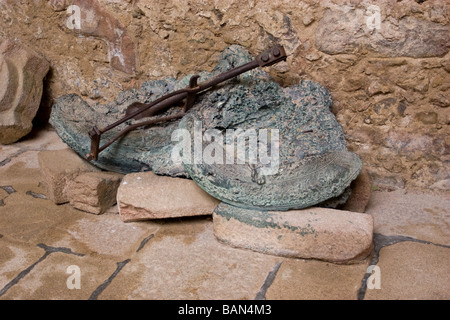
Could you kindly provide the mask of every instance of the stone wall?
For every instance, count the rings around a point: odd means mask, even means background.
[[[240,44],[256,54],[276,42],[284,45],[289,55],[287,62],[269,68],[271,75],[283,85],[291,85],[305,79],[317,81],[329,89],[333,98],[333,111],[344,128],[350,150],[360,155],[375,186],[393,188],[415,187],[450,190],[450,117],[449,106],[450,38],[449,21],[450,3],[445,0],[414,1],[410,0],[356,1],[311,0],[305,1],[172,0],[166,1],[142,0],[0,0],[0,37],[16,38],[43,53],[52,66],[46,78],[40,120],[44,119],[55,98],[68,93],[78,93],[90,103],[110,101],[122,90],[139,87],[145,80],[168,77],[178,77],[203,70],[210,71],[215,64],[221,51],[231,44]]]

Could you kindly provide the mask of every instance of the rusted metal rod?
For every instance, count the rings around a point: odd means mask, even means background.
[[[91,148],[90,153],[86,155],[86,160],[98,160],[98,154],[128,132],[138,127],[165,121],[167,121],[182,117],[193,105],[197,94],[218,84],[228,80],[257,67],[263,67],[272,65],[281,61],[286,60],[287,56],[284,49],[280,44],[259,55],[252,61],[241,66],[234,68],[211,79],[201,83],[197,83],[199,76],[195,75],[191,77],[188,87],[165,95],[148,104],[136,102],[129,106],[124,117],[102,129],[95,127],[88,132],[91,140]],[[176,115],[149,120],[133,124],[129,126],[121,131],[102,146],[100,146],[101,135],[106,132],[131,119],[140,119],[153,116],[164,111],[185,99],[186,100],[182,108],[182,112]]]

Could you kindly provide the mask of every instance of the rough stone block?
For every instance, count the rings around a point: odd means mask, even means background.
[[[126,222],[131,221],[201,215],[210,215],[219,203],[219,201],[208,194],[196,185],[194,181],[188,179],[159,176],[151,172],[142,172],[129,174],[124,177],[118,189],[117,198],[121,219]]]
[[[70,203],[74,208],[94,214],[102,214],[116,203],[117,190],[123,175],[117,173],[107,172],[87,172],[76,177],[67,187],[67,192]]]
[[[15,142],[30,132],[32,128],[32,121],[38,111],[43,91],[43,79],[49,69],[49,62],[40,55],[17,41],[0,39],[0,144],[9,144]]]
[[[242,209],[221,203],[214,211],[213,216],[214,233],[219,240],[234,247],[243,248],[269,254],[298,258],[311,258],[338,263],[351,263],[365,259],[372,249],[373,229],[373,219],[371,215],[340,210],[313,207],[301,210],[294,210],[282,212],[278,211],[262,211]]]
[[[48,197],[57,204],[69,202],[69,198],[67,194],[69,183],[79,175],[86,172],[90,172],[101,171],[83,159],[70,149],[64,149],[62,150],[41,151],[38,155],[38,159],[46,188]]]

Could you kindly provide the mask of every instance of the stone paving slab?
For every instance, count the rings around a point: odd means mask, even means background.
[[[114,272],[116,267],[114,261],[96,256],[86,255],[75,252],[68,248],[47,246],[43,244],[39,244],[33,248],[28,248],[32,253],[32,258],[28,256],[27,261],[22,261],[14,266],[16,270],[8,272],[8,284],[0,289],[0,299],[8,300],[12,299],[17,300],[51,300],[55,299],[60,300],[85,300],[90,298],[101,284],[107,279],[107,275]],[[74,287],[77,283],[74,279],[75,272],[71,268],[78,268],[80,277],[79,287]]]
[[[130,257],[139,247],[142,241],[151,234],[155,233],[159,229],[159,225],[151,222],[143,223],[123,223],[117,214],[96,216],[92,214],[83,213],[83,217],[70,224],[59,227],[66,232],[58,241],[49,242],[55,246],[61,246],[73,248],[77,251],[92,255],[98,255],[118,260],[124,260]],[[74,211],[78,211],[72,208],[69,208]]]
[[[102,299],[195,299],[254,299],[257,295],[263,284],[267,275],[281,259],[261,254],[234,249],[221,244],[214,238],[211,221],[203,218],[169,222],[161,227],[148,242],[132,259],[100,297]]]
[[[51,126],[47,126],[40,129],[35,129],[28,135],[12,145],[0,145],[0,168],[4,167],[8,167],[17,162],[24,162],[28,168],[29,167],[40,168],[37,159],[37,152],[45,150],[60,150],[68,148],[68,147],[58,136]],[[28,157],[24,157],[22,154],[26,152],[31,152]]]
[[[9,162],[11,157],[12,157],[20,151],[20,149],[19,148],[14,146],[15,145],[0,145],[0,164],[4,165]]]
[[[8,152],[3,158],[8,160],[0,163],[0,284],[0,300],[19,299],[281,299],[449,299],[449,266],[450,248],[448,212],[450,198],[449,194],[433,194],[399,191],[389,192],[374,191],[366,211],[374,217],[374,250],[366,260],[354,265],[339,265],[322,261],[279,257],[231,247],[220,242],[214,236],[211,216],[122,223],[116,209],[99,216],[76,210],[68,204],[57,205],[48,199],[40,182],[42,178],[37,160],[37,153],[42,150],[65,148],[50,129],[41,134],[32,135],[17,144],[19,152]],[[67,282],[73,274],[67,273],[67,268],[72,265],[80,268],[81,289],[68,289]],[[379,275],[380,288],[366,284],[375,284]]]
[[[316,260],[294,259],[282,261],[276,277],[273,283],[267,291],[266,298],[270,300],[324,300],[356,300],[358,290],[361,286],[361,277],[366,272],[368,265],[368,260],[358,264],[348,265],[339,265]]]
[[[447,245],[450,245],[450,193],[439,193],[409,192],[402,189],[390,192],[382,192],[378,191],[372,192],[370,201],[365,212],[374,216],[374,232],[386,235],[401,235],[414,237],[418,239],[434,242]]]
[[[21,267],[31,265],[41,257],[42,253],[36,246],[16,241],[7,236],[2,235],[0,238],[0,290],[4,291],[5,287],[22,271]]]
[[[32,150],[36,151],[51,150],[62,150],[68,148],[68,145],[61,140],[54,129],[50,125],[46,125],[42,128],[36,128],[25,137],[13,144],[8,146],[20,149],[21,150]]]
[[[72,210],[66,206],[51,206],[48,199],[44,199],[36,198],[26,192],[32,190],[41,195],[43,191],[39,192],[39,188],[33,189],[31,186],[23,184],[15,184],[13,188],[17,188],[16,192],[10,194],[3,200],[5,204],[0,210],[0,234],[7,235],[15,240],[30,243],[46,242],[60,237],[62,233],[66,233],[59,227],[67,224],[76,217],[72,214]]]
[[[380,254],[378,265],[380,269],[380,289],[367,290],[365,296],[365,300],[378,300],[382,299],[403,300],[420,300],[424,299],[439,300],[446,300],[450,299],[450,291],[449,287],[450,283],[450,248],[436,245],[406,241],[382,248]]]

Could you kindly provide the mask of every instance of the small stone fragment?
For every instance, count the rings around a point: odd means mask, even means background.
[[[119,187],[117,195],[117,202],[121,219],[126,222],[153,219],[203,215],[210,215],[219,203],[219,201],[208,194],[196,185],[194,181],[188,179],[159,176],[151,172],[143,172],[129,174],[124,177]]]
[[[221,241],[234,247],[243,248],[274,255],[308,259],[312,258],[337,263],[351,263],[359,261],[367,257],[372,248],[373,230],[373,219],[371,215],[317,207],[283,212],[277,211],[261,211],[244,209],[221,203],[213,212],[213,223],[215,236]]]
[[[70,203],[74,208],[94,214],[102,214],[112,207],[116,202],[117,190],[123,175],[117,173],[107,172],[87,172],[76,177],[68,186],[67,192]]]
[[[69,202],[69,198],[67,194],[67,188],[71,181],[75,179],[79,175],[86,172],[91,172],[100,171],[100,170],[87,162],[70,149],[64,149],[62,150],[41,151],[38,155],[38,159],[41,170],[43,176],[48,198],[58,204]]]

